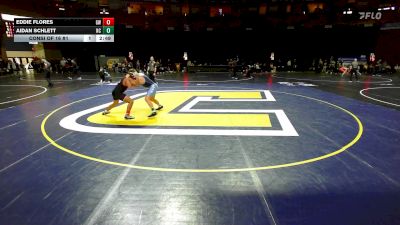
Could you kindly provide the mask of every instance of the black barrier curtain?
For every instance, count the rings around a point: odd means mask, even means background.
[[[369,55],[370,52],[374,52],[379,32],[377,28],[354,28],[307,30],[256,31],[228,32],[185,32],[181,31],[159,32],[136,31],[132,29],[126,30],[122,28],[115,29],[115,43],[57,43],[63,54],[69,57],[78,57],[83,71],[95,71],[93,55],[126,56],[131,50],[142,62],[148,60],[150,56],[165,60],[169,59],[175,62],[182,62],[184,52],[188,52],[189,60],[204,64],[225,64],[227,59],[238,57],[242,61],[261,62],[268,59],[271,52],[275,52],[276,59],[296,58],[300,61],[311,61],[315,58],[325,58],[334,57]]]

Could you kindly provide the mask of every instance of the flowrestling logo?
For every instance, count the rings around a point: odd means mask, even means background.
[[[360,18],[360,19],[364,19],[368,20],[366,19],[380,20],[382,17],[382,13],[380,12],[359,12]]]

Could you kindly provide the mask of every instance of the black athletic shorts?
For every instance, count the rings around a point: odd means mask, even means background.
[[[120,83],[119,82],[112,92],[113,99],[115,100],[119,100],[123,101],[123,99],[127,96],[123,93],[125,92],[127,88]]]

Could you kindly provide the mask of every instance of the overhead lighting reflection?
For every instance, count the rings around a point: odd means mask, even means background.
[[[102,14],[104,14],[108,15],[109,13],[107,9],[106,8],[102,8],[101,12],[100,10],[100,14],[104,15]]]
[[[192,208],[191,210],[189,205],[188,207],[188,202],[190,202],[190,199],[186,198],[184,195],[182,196],[181,190],[177,190],[176,189],[177,193],[169,193],[172,195],[167,197],[170,198],[164,202],[164,206],[162,207],[160,206],[159,214],[160,214],[159,218],[161,219],[162,224],[174,224],[177,222],[189,221],[193,221],[192,217],[194,212]]]
[[[29,17],[21,16],[6,14],[2,13],[1,16],[2,20],[7,21],[14,21],[15,18],[31,18]]]

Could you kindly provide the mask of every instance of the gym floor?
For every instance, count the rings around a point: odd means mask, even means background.
[[[82,80],[71,80],[53,74],[54,87],[48,88],[45,80],[39,75],[24,77],[23,81],[15,77],[0,77],[0,225],[70,225],[74,224],[97,225],[177,224],[182,225],[212,224],[219,225],[235,224],[288,225],[400,225],[400,76],[362,76],[359,81],[349,82],[348,77],[307,73],[260,74],[253,78],[233,80],[227,72],[159,75],[159,90],[156,97],[165,106],[155,118],[146,118],[150,111],[143,99],[146,88],[129,89],[126,93],[135,99],[132,114],[137,118],[127,121],[123,119],[126,105],[122,104],[105,116],[100,113],[112,101],[111,92],[115,84],[99,84],[96,74],[84,74]]]

